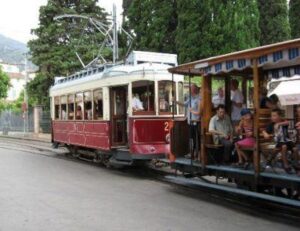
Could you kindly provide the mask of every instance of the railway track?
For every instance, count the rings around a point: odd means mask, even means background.
[[[217,186],[211,182],[213,182],[212,178],[203,177],[203,178],[190,175],[185,175],[181,173],[177,173],[169,168],[166,162],[152,163],[135,167],[126,167],[122,169],[114,170],[115,171],[120,171],[129,176],[137,177],[135,176],[166,183],[172,186],[172,190],[176,193],[184,194],[187,196],[195,197],[201,200],[205,200],[235,209],[257,216],[261,216],[267,219],[274,219],[293,224],[300,226],[300,201],[298,206],[287,205],[273,200],[265,200],[265,196],[259,197],[249,195],[249,193],[244,194],[237,191],[237,189],[228,187],[228,183],[224,181],[223,184]],[[70,156],[68,150],[63,148],[55,149],[52,148],[50,143],[35,141],[29,142],[25,140],[20,140],[5,138],[0,138],[0,149],[12,149],[29,153],[42,155],[50,157],[63,159],[69,161],[73,161],[95,166],[104,167],[106,168],[107,166],[97,164],[91,161],[89,162]]]

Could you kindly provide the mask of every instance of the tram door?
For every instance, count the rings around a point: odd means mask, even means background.
[[[111,111],[112,133],[112,146],[123,146],[127,144],[127,131],[126,133],[127,127],[127,91],[128,87],[127,86],[124,86],[120,87],[115,87],[111,88]]]

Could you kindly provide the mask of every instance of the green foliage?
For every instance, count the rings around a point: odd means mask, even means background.
[[[38,104],[44,105],[46,106],[50,105],[49,92],[49,85],[50,87],[52,83],[52,79],[51,76],[47,76],[47,74],[41,73],[40,73],[30,82],[29,83],[27,88],[28,92],[29,98],[33,103]]]
[[[24,92],[23,90],[18,98],[18,99],[12,102],[8,102],[4,100],[0,100],[0,111],[9,110],[13,111],[14,112],[21,112],[22,110],[22,105],[24,101]],[[33,107],[36,103],[33,98],[29,98],[28,104],[29,108]]]
[[[39,18],[40,22],[38,29],[32,29],[32,33],[38,37],[36,39],[29,41],[28,45],[30,49],[33,63],[40,67],[40,73],[35,80],[30,83],[28,87],[30,98],[35,96],[38,103],[45,103],[48,96],[48,90],[52,83],[55,76],[65,76],[81,69],[81,65],[75,54],[76,50],[79,53],[84,63],[88,63],[94,58],[97,53],[99,48],[99,44],[103,39],[103,35],[99,33],[95,33],[96,31],[95,27],[88,25],[86,20],[76,19],[72,19],[54,20],[54,17],[65,14],[76,14],[95,17],[105,23],[107,15],[102,8],[96,5],[97,0],[48,0],[47,5],[40,8],[40,14]],[[106,55],[111,57],[111,52]]]
[[[290,39],[290,27],[288,19],[288,8],[286,0],[258,0],[258,4],[260,13],[260,19],[259,26],[260,24],[261,34],[260,41],[261,45],[270,44]]]
[[[1,65],[0,67],[0,98],[5,98],[7,97],[7,93],[10,85],[10,81],[8,75],[2,71]]]
[[[211,21],[210,1],[192,0],[193,1],[178,0],[177,3],[178,25],[176,33],[176,45],[179,56],[179,61],[180,63],[192,61],[198,59],[209,56],[212,48],[209,44],[210,38],[209,33],[209,29]]]
[[[197,0],[186,1],[184,0],[169,0],[165,1],[151,0],[132,0],[128,12],[128,27],[132,29],[136,36],[135,41],[135,48],[141,50],[179,53],[179,63],[187,62],[210,56],[253,47],[259,45],[258,9],[256,0],[239,0],[220,1],[206,0],[207,1]],[[126,6],[128,6],[128,1],[126,1]]]
[[[139,50],[162,52],[172,53],[176,52],[175,41],[175,33],[177,25],[176,8],[176,0],[166,0],[162,1],[158,0],[132,0],[132,1],[128,10],[128,27],[133,30],[135,36],[134,47]]]
[[[300,38],[300,19],[299,15],[300,11],[300,1],[298,0],[290,0],[289,4],[290,8],[289,13],[289,18],[291,29],[291,37],[294,38]]]

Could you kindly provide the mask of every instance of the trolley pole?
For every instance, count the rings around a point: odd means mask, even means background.
[[[116,4],[113,4],[113,13],[112,11],[113,15],[113,64],[115,64],[119,57],[118,56],[118,36],[117,25]]]

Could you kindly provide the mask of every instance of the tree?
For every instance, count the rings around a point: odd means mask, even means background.
[[[122,6],[123,10],[123,22],[127,21],[126,20],[126,16],[127,18],[129,8],[133,0],[123,0]]]
[[[300,7],[300,1],[298,0],[290,0],[289,4],[290,8],[289,13],[289,18],[291,29],[291,37],[294,38],[300,38],[300,21],[299,17]]]
[[[5,98],[7,97],[7,93],[10,86],[10,81],[8,75],[4,72],[3,71],[1,65],[0,68],[0,98]]]
[[[222,1],[206,0],[208,1],[196,0],[188,1],[178,0],[177,12],[178,16],[178,25],[176,37],[177,50],[178,50],[180,62],[186,62],[198,59],[253,47],[257,46],[259,43],[258,9],[256,0],[242,0],[238,1],[234,0]]]
[[[82,68],[80,63],[76,56],[75,51],[79,53],[84,63],[90,62],[97,53],[99,48],[99,44],[103,37],[100,33],[96,33],[96,28],[89,25],[86,20],[65,19],[61,20],[55,20],[54,17],[64,14],[76,14],[94,17],[103,22],[107,22],[107,15],[102,8],[96,5],[97,0],[48,0],[48,4],[40,8],[39,25],[38,29],[33,29],[32,32],[37,38],[33,40],[29,41],[28,45],[32,56],[32,60],[39,68],[39,73],[34,81],[30,82],[28,86],[28,91],[31,97],[37,97],[37,102],[48,105],[48,90],[53,82],[55,76],[66,76]],[[107,56],[111,55],[109,52]]]
[[[288,8],[286,0],[271,0],[267,1],[263,0],[258,0],[258,4],[260,13],[260,20],[259,22],[261,33],[260,41],[261,45],[270,44],[286,40],[290,38],[290,27],[288,19]]]
[[[213,51],[214,54],[222,54],[245,49],[255,47],[259,45],[259,13],[257,4],[257,0],[229,0],[219,4],[214,1],[215,16],[213,24],[216,24],[219,29],[215,35],[212,33],[215,37],[222,33],[223,38],[220,42],[216,48],[217,50]]]
[[[163,1],[157,0],[132,0],[132,1],[128,10],[128,27],[133,30],[135,36],[135,40],[134,45],[135,49],[150,51],[173,53],[176,52],[175,39],[175,32],[177,27],[176,4],[176,0],[167,0]]]
[[[210,37],[209,34],[209,27],[211,24],[211,16],[210,1],[193,0],[189,1],[181,0],[177,0],[177,6],[178,24],[176,34],[176,45],[179,56],[179,63],[187,62],[206,57],[212,54],[211,49],[212,48],[209,44]]]

